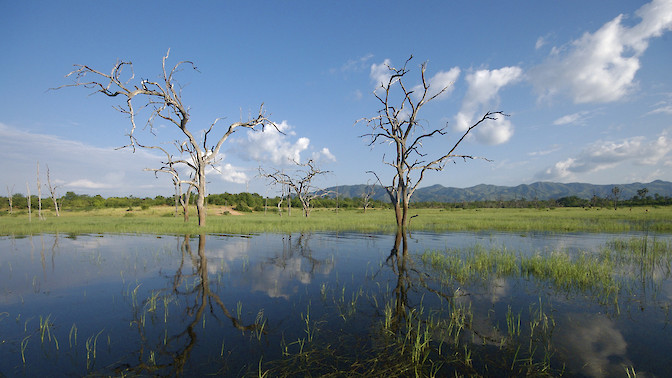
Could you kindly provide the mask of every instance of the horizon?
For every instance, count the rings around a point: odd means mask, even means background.
[[[446,189],[452,189],[463,190],[481,186],[494,186],[500,188],[515,188],[519,186],[531,186],[535,184],[542,184],[575,185],[585,185],[611,187],[619,186],[642,185],[652,184],[658,182],[666,184],[672,184],[672,182],[664,180],[654,180],[650,182],[636,182],[620,184],[594,184],[582,182],[574,182],[564,183],[545,181],[539,181],[528,184],[521,184],[509,186],[505,185],[479,184],[467,187],[450,187],[439,184],[418,187],[418,190],[430,188],[431,187],[440,186]],[[126,198],[155,198],[161,196],[165,198],[173,198],[175,193],[168,195],[159,194],[142,196],[136,196],[132,194],[124,195],[116,195],[106,196],[99,194],[78,193],[74,191],[67,191],[67,192],[59,194],[57,198],[62,198],[66,193],[71,192],[79,196],[84,195],[94,197],[99,195],[105,199],[113,197]],[[206,197],[210,195],[233,194],[233,195],[245,193],[267,197],[258,192],[248,192],[242,191],[240,192],[225,192],[209,193]],[[368,184],[349,184],[347,185],[338,185],[322,188],[317,190],[328,190],[333,188],[363,186]],[[26,193],[16,191],[13,195],[19,194],[26,197]],[[43,193],[42,199],[49,198],[49,193]],[[274,195],[270,195],[266,198],[278,198],[279,194]],[[6,194],[0,194],[0,198],[6,198]],[[36,193],[31,192],[31,196],[36,197]],[[380,187],[380,184],[375,184],[375,186]],[[653,193],[648,193],[652,195]]]
[[[514,186],[543,182],[618,185],[672,180],[672,79],[668,74],[672,53],[672,0],[654,0],[644,3],[621,0],[606,2],[532,2],[509,4],[496,1],[473,3],[392,1],[355,2],[350,4],[257,2],[190,4],[170,1],[162,7],[129,1],[84,3],[69,8],[53,2],[9,2],[0,16],[6,58],[0,64],[0,103],[4,104],[0,122],[0,185],[3,192],[36,193],[37,164],[42,184],[47,184],[47,164],[60,196],[67,192],[108,197],[123,196],[174,195],[169,175],[155,177],[144,168],[157,168],[162,156],[147,150],[116,150],[128,143],[129,119],[113,108],[119,101],[83,88],[48,90],[72,83],[64,77],[79,63],[107,73],[118,60],[133,61],[136,80],[160,76],[162,58],[170,48],[167,66],[183,60],[193,61],[199,72],[183,71],[177,77],[191,117],[190,130],[199,136],[217,117],[223,117],[222,129],[263,105],[282,133],[269,128],[264,133],[239,130],[221,147],[219,164],[208,172],[208,193],[253,193],[274,197],[279,191],[257,176],[257,167],[291,169],[290,158],[303,162],[312,158],[330,174],[315,180],[315,186],[364,185],[375,180],[367,171],[376,171],[384,182],[391,182],[392,173],[382,160],[393,152],[386,145],[369,146],[361,136],[369,130],[355,120],[376,115],[380,104],[372,94],[385,77],[386,64],[400,67],[412,53],[408,85],[418,84],[421,63],[427,62],[427,78],[432,88],[449,86],[446,92],[424,108],[420,115],[429,130],[446,126],[446,135],[424,141],[429,159],[460,137],[465,127],[487,111],[502,111],[510,116],[479,126],[460,146],[458,153],[487,158],[446,165],[445,171],[429,173],[418,188],[434,186],[469,188],[479,185]],[[157,121],[154,135],[147,130],[137,130],[140,144],[165,146],[179,137],[174,126]],[[100,28],[98,14],[107,4],[115,16],[110,27]],[[415,20],[398,33],[386,33],[390,20]],[[177,25],[179,32],[169,36],[155,32],[167,24]],[[247,17],[254,15],[255,27],[248,27]]]

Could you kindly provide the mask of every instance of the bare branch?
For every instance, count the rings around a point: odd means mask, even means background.
[[[427,131],[418,116],[423,106],[445,93],[450,86],[444,87],[435,92],[430,93],[430,84],[426,76],[426,62],[420,66],[420,74],[421,86],[408,87],[405,82],[411,56],[399,70],[389,65],[390,74],[389,79],[374,91],[374,95],[382,105],[375,116],[358,119],[355,124],[363,123],[372,130],[360,136],[369,138],[368,146],[385,143],[395,146],[396,153],[394,158],[388,161],[383,154],[383,163],[392,167],[395,173],[392,179],[392,185],[384,186],[375,172],[367,172],[375,174],[377,180],[385,189],[395,209],[398,228],[404,228],[407,224],[407,212],[410,198],[428,171],[442,171],[447,160],[456,158],[489,160],[466,154],[456,154],[457,148],[474,128],[489,120],[495,120],[499,116],[507,116],[501,112],[488,112],[478,121],[466,130],[448,152],[436,158],[428,158],[428,154],[423,151],[423,143],[431,138],[446,135],[446,126],[437,128],[426,127]],[[398,103],[393,103],[393,87],[394,97],[398,98]]]
[[[266,118],[262,103],[257,117],[245,121],[232,123],[218,139],[214,146],[208,149],[208,140],[216,132],[218,123],[222,118],[215,119],[199,140],[189,128],[190,116],[189,109],[182,101],[181,87],[176,79],[176,74],[186,68],[198,71],[194,63],[187,60],[179,61],[170,68],[166,65],[170,54],[170,48],[162,58],[161,77],[157,82],[142,78],[138,82],[131,61],[117,61],[108,74],[84,65],[77,65],[66,77],[72,79],[72,83],[52,89],[59,89],[67,87],[85,87],[112,98],[119,97],[124,100],[115,105],[115,109],[129,118],[131,126],[127,134],[129,140],[127,144],[118,148],[130,148],[134,153],[137,147],[162,151],[166,157],[160,168],[153,168],[148,171],[169,173],[174,179],[175,185],[186,183],[198,192],[196,206],[199,213],[199,225],[205,225],[205,210],[204,205],[207,179],[205,177],[206,168],[214,164],[221,146],[238,127],[253,129],[260,125],[262,129],[267,125],[278,127]],[[154,124],[155,120],[164,121],[177,127],[186,139],[174,144],[180,156],[174,157],[161,147],[141,144],[136,137],[139,113],[144,109],[150,109],[144,126],[150,133],[155,134]],[[177,165],[182,165],[191,171],[189,180],[178,179]]]

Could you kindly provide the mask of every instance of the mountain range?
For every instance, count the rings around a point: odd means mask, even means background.
[[[446,187],[439,184],[427,187],[418,188],[411,198],[411,202],[463,202],[501,200],[505,201],[518,199],[541,200],[558,199],[564,197],[575,196],[580,198],[589,199],[595,195],[602,198],[609,198],[613,197],[612,190],[615,186],[620,188],[620,199],[629,199],[637,195],[637,191],[645,188],[648,190],[647,195],[653,197],[657,194],[664,197],[672,197],[672,182],[657,180],[649,183],[640,183],[605,185],[599,185],[584,183],[569,183],[537,182],[530,184],[523,184],[513,187],[490,185],[482,184],[467,188]],[[327,188],[327,190],[338,193],[339,197],[361,197],[368,185],[345,185]],[[375,192],[371,198],[376,200],[389,201],[385,190],[377,184],[374,188]]]

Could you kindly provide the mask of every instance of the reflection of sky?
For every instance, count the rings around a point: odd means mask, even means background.
[[[593,377],[620,376],[625,376],[624,366],[631,366],[632,362],[628,360],[627,355],[628,345],[621,332],[617,329],[616,324],[613,320],[601,316],[589,314],[565,314],[559,323],[555,331],[555,340],[558,344],[559,349],[564,356],[570,370]]]
[[[159,240],[154,236],[124,236],[118,235],[66,237],[62,235],[42,235],[13,240],[9,238],[0,239],[0,302],[5,304],[21,302],[29,295],[34,294],[48,295],[71,291],[79,287],[106,282],[120,282],[154,274],[162,266],[156,262],[166,260],[166,250],[171,251],[174,247],[169,238]]]
[[[110,302],[109,292],[118,297],[126,290],[140,284],[144,291],[169,287],[182,259],[181,236],[123,235],[79,236],[74,239],[46,235],[20,239],[0,238],[0,303],[7,312],[12,308],[38,308],[38,314],[52,314],[51,306],[67,307],[75,303],[95,307],[96,300]],[[318,233],[306,235],[261,234],[250,237],[207,237],[205,249],[211,285],[230,306],[254,298],[256,308],[287,312],[294,302],[318,292],[320,283],[335,283],[340,287],[346,280],[348,289],[380,280],[383,287],[392,272],[385,262],[394,241],[394,235],[343,233]],[[591,305],[586,297],[558,295],[547,309],[557,320],[557,329],[553,332],[560,348],[559,354],[574,362],[569,370],[590,376],[608,375],[623,372],[622,365],[636,359],[628,351],[634,341],[627,320],[614,320],[601,315],[578,314]],[[597,250],[607,240],[630,237],[626,235],[578,234],[563,235],[530,233],[525,235],[498,233],[414,233],[409,241],[410,253],[415,254],[430,249],[473,247],[477,243],[486,247],[503,245],[515,254],[557,250]],[[474,307],[474,325],[484,330],[495,323],[489,312],[496,308],[497,314],[505,314],[508,304],[512,305],[514,313],[527,315],[530,304],[536,302],[539,295],[533,283],[503,278],[495,278],[477,285],[461,287],[458,303]],[[670,303],[672,299],[672,284],[663,267],[651,273],[660,286],[656,294],[658,303]],[[648,326],[660,323],[660,309],[649,305],[647,323],[641,320],[634,326]],[[184,274],[192,274],[192,258],[197,258],[198,236],[190,239],[192,256],[185,259]],[[498,331],[492,331],[491,337],[499,337]],[[74,292],[79,298],[66,299]],[[94,298],[94,293],[103,293],[100,298]],[[271,298],[285,299],[271,303]]]

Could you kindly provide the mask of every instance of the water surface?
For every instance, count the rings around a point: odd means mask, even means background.
[[[670,241],[670,235],[544,234],[540,233],[414,233],[407,238],[405,250],[394,235],[337,233],[181,236],[129,235],[39,235],[22,238],[0,237],[0,374],[11,376],[223,374],[229,376],[257,376],[260,370],[272,376],[290,374],[430,375],[477,374],[505,376],[524,372],[590,376],[626,376],[630,373],[664,376],[669,372],[672,337],[669,312],[672,295],[669,255],[647,264],[630,259],[614,270],[618,291],[607,292],[599,285],[587,287],[560,286],[549,278],[520,275],[480,274],[463,281],[447,278],[419,257],[427,250],[507,250],[518,256],[603,254],[609,240],[633,238]],[[403,371],[402,367],[415,366],[415,370]]]

